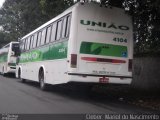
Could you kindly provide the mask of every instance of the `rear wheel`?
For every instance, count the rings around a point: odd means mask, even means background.
[[[25,83],[27,81],[21,77],[21,69],[19,69],[18,72],[18,78],[22,81],[20,82]]]
[[[2,71],[2,75],[5,76],[6,76],[6,73],[4,71],[4,67],[3,65]]]
[[[40,86],[41,90],[45,90],[43,91],[47,90],[47,85],[44,80],[44,70],[42,69],[41,68],[39,74],[39,78]]]

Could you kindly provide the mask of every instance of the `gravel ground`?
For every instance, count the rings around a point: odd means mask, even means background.
[[[123,86],[125,85],[95,85],[92,89],[92,91],[94,91],[100,94],[102,94],[106,96],[108,98],[112,100],[116,100],[130,104],[132,104],[138,106],[155,110],[160,110],[160,90],[150,91],[152,90],[138,90],[127,85]]]

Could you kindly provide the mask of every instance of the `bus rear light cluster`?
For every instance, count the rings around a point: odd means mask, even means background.
[[[71,66],[72,68],[76,68],[77,66],[77,54],[71,54]]]
[[[82,60],[96,62],[103,62],[116,63],[126,63],[126,61],[125,60],[113,59],[100,58],[90,57],[81,57]]]

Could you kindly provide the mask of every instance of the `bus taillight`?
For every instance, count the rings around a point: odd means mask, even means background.
[[[71,54],[71,66],[72,68],[76,68],[77,66],[77,54]]]
[[[134,60],[130,59],[129,58],[128,67],[128,71],[131,72],[132,70],[132,61]]]

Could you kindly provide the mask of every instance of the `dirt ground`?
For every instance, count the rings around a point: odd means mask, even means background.
[[[94,91],[99,93],[100,94],[106,95],[109,99],[114,100],[116,100],[130,104],[132,104],[138,106],[155,110],[160,110],[160,90],[149,90],[151,89],[146,90],[142,90],[131,87],[133,86],[125,85],[96,85],[91,89]]]

